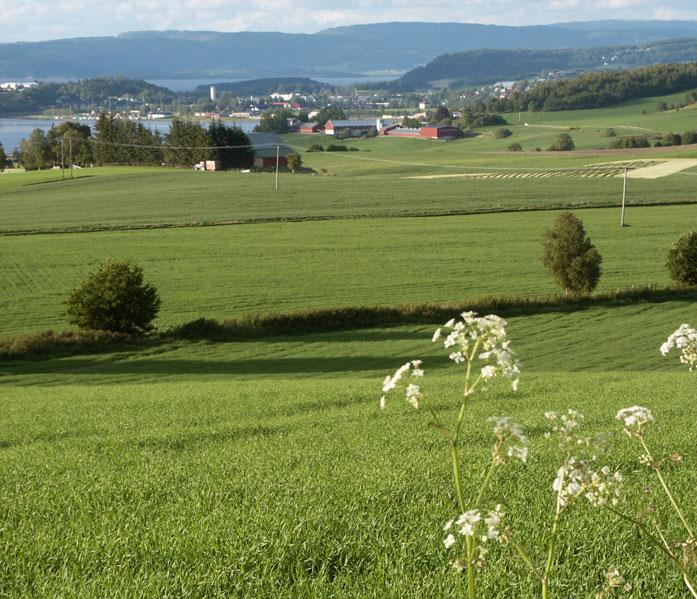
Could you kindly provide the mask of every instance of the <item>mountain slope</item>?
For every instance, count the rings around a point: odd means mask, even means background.
[[[615,47],[603,47],[590,49],[502,50],[480,50],[441,55],[423,67],[417,67],[389,84],[392,89],[404,91],[426,88],[430,86],[447,84],[454,86],[492,83],[498,81],[524,79],[551,72],[565,71],[569,74],[595,70],[614,70],[658,64],[697,61],[697,39],[681,39],[654,43],[650,45]]]
[[[335,76],[404,71],[427,62],[440,54],[484,48],[505,49],[552,49],[647,43],[669,38],[692,36],[697,37],[697,22],[612,22],[576,23],[541,26],[515,27],[458,23],[388,23],[343,27],[324,30],[314,34],[290,34],[270,32],[251,32],[231,33],[188,31],[133,32],[114,37],[77,38],[42,42],[0,44],[0,78],[43,78],[56,77],[79,78],[118,75],[143,78],[205,77],[218,78],[248,78],[278,76]]]

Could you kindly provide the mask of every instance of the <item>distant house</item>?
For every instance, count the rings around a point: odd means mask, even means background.
[[[376,129],[379,131],[385,126],[391,124],[384,122],[380,119],[373,120],[369,119],[366,120],[329,120],[325,126],[325,134],[330,135],[334,135],[356,137],[368,132],[372,129]]]
[[[318,133],[322,131],[322,127],[319,123],[315,122],[308,122],[306,123],[301,123],[298,129],[299,132],[303,134],[313,134]]]
[[[384,128],[381,132],[382,135],[394,137],[404,137],[417,138],[421,137],[421,128],[407,128],[396,126]]]
[[[291,148],[275,133],[248,133],[247,135],[255,153],[254,168],[276,168],[277,147],[278,149],[279,163],[279,167],[283,168],[287,168],[287,156],[293,152]]]

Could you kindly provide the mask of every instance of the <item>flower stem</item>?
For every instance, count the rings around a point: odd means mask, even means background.
[[[453,439],[450,443],[450,448],[454,480],[459,505],[461,513],[465,513],[466,507],[460,469],[457,440]],[[476,595],[475,590],[474,561],[474,540],[471,536],[466,538],[467,580],[468,599],[475,599]]]
[[[642,445],[663,488],[678,516],[692,540],[695,537],[690,526],[687,522],[682,512],[660,471],[660,468],[656,465],[647,445],[642,436],[638,436],[639,440]]]
[[[562,503],[562,494],[566,472],[566,467],[564,465],[560,479],[556,502],[555,513],[550,532],[548,543],[548,552],[544,572],[542,578],[542,599],[548,599],[549,595],[549,584],[550,576],[553,565],[557,531],[561,513],[563,508]]]
[[[496,463],[492,460],[491,464],[480,487],[475,503],[475,508],[478,510],[482,501],[486,490],[488,486],[496,466]]]

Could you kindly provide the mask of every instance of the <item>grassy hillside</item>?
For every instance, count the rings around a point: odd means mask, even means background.
[[[159,289],[164,301],[158,326],[177,324],[203,316],[221,318],[259,312],[280,312],[303,308],[453,301],[479,294],[548,294],[557,288],[541,266],[542,238],[555,216],[555,212],[528,212],[524,213],[417,219],[368,219],[161,230],[0,237],[0,290],[5,303],[0,329],[4,333],[64,326],[62,299],[93,269],[108,258],[135,260]],[[619,210],[585,210],[581,215],[589,233],[605,260],[601,289],[669,283],[664,263],[670,245],[697,215],[697,205],[682,206],[633,208],[627,212],[627,229],[619,228]]]
[[[442,547],[441,527],[454,511],[446,447],[413,411],[397,400],[382,414],[377,404],[382,375],[407,358],[425,356],[426,388],[444,417],[461,383],[431,344],[429,327],[401,328],[230,344],[181,344],[151,355],[129,353],[2,365],[0,496],[0,589],[7,595],[55,596],[154,595],[297,597],[364,596],[367,588],[379,595],[450,596],[455,582]],[[695,511],[694,433],[683,425],[696,415],[691,401],[695,378],[658,354],[657,347],[675,323],[691,317],[693,306],[679,303],[512,319],[512,338],[526,368],[518,395],[500,387],[474,403],[465,426],[467,488],[471,488],[489,456],[490,433],[475,424],[491,414],[511,414],[533,436],[529,466],[504,469],[493,483],[524,542],[539,555],[553,500],[551,485],[559,459],[553,442],[544,440],[542,411],[576,406],[586,414],[589,431],[617,430],[613,418],[617,409],[638,401],[651,407],[659,420],[651,439],[657,453],[681,452],[685,463],[668,470],[669,480],[691,514]],[[680,580],[626,525],[582,507],[571,512],[562,529],[553,587],[558,594],[589,595],[601,588],[604,574],[615,563],[641,596],[680,596]],[[506,547],[493,553],[483,576],[482,597],[499,597],[502,590],[519,597],[537,596],[531,579]],[[638,499],[644,482],[634,471],[638,453],[624,436],[616,433],[608,462],[626,472],[628,501]]]

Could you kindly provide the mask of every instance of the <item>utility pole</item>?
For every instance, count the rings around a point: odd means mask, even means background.
[[[70,171],[70,177],[72,180],[73,176],[73,169],[72,148],[72,137],[69,137],[69,153],[70,167],[69,165]]]
[[[64,153],[64,138],[61,138],[61,165],[62,179],[65,179],[65,174]]]
[[[276,146],[276,159],[275,182],[275,191],[277,192],[279,188],[279,173],[280,151],[280,146],[278,143]]]
[[[623,196],[622,198],[621,219],[621,227],[625,227],[625,212],[626,200],[627,190],[628,172],[628,168],[624,168],[624,173]]]

